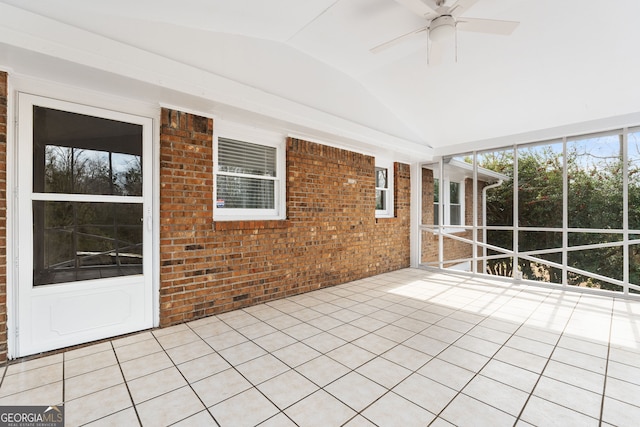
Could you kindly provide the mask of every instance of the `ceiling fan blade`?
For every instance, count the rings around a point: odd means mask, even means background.
[[[467,10],[473,6],[478,0],[459,0],[449,9],[449,13],[456,18],[460,16]]]
[[[432,2],[434,6],[436,6],[435,1],[429,0],[396,0],[396,2],[402,5],[408,9],[422,17],[427,17],[431,15],[437,15],[436,11],[437,7],[431,7],[430,5]]]
[[[423,27],[418,29],[402,35],[391,40],[376,46],[369,50],[375,54],[390,48],[419,33],[427,31],[428,27]]]
[[[470,18],[462,18],[457,23],[457,28],[462,31],[476,32],[500,35],[510,35],[518,26],[520,22]]]

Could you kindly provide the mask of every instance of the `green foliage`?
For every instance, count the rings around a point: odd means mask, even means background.
[[[558,228],[557,232],[521,232],[519,243],[519,252],[558,248],[558,252],[537,257],[562,265],[561,253],[562,243],[560,231],[563,225],[563,157],[561,144],[518,149],[517,176],[517,185],[514,185],[514,151],[504,151],[485,154],[479,157],[479,166],[507,175],[511,179],[499,187],[488,191],[486,225],[513,225],[514,189],[518,190],[518,226],[523,227]],[[567,220],[569,228],[619,230],[623,228],[623,195],[622,158],[618,155],[597,158],[583,150],[584,145],[568,146],[566,162],[568,175]],[[623,249],[619,246],[569,252],[568,266],[586,271],[621,280],[623,269]],[[524,278],[559,283],[562,279],[560,269],[520,259],[518,267]],[[629,180],[629,223],[631,227],[640,227],[640,175],[638,167],[630,167]],[[620,235],[581,232],[571,233],[570,246],[575,246],[620,241]],[[616,290],[621,288],[604,281],[592,279],[576,274],[568,274],[569,284]],[[513,271],[512,258],[487,261],[490,274],[511,275]],[[488,233],[488,244],[511,249],[514,235],[510,232],[494,232]],[[640,284],[640,250],[633,250],[631,256],[631,283]],[[498,254],[489,250],[489,255]]]

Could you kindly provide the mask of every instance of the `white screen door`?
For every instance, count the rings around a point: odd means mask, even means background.
[[[151,163],[152,119],[25,94],[19,94],[18,99],[18,268],[17,357],[149,328],[153,324],[151,266]]]

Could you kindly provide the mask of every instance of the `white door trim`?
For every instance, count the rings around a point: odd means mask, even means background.
[[[32,152],[31,147],[23,147],[21,134],[29,126],[14,127],[25,103],[31,105],[32,100],[37,100],[38,105],[46,104],[55,108],[87,115],[110,118],[143,125],[144,163],[144,212],[145,226],[150,231],[143,247],[143,259],[147,260],[144,276],[144,325],[141,329],[157,326],[159,322],[158,247],[159,224],[152,218],[158,218],[159,203],[158,199],[159,189],[157,184],[159,157],[156,145],[152,142],[158,138],[156,120],[149,118],[148,107],[144,113],[147,117],[100,107],[88,106],[86,102],[61,101],[57,99],[15,92],[15,88],[10,86],[7,131],[7,292],[8,356],[12,358],[30,353],[47,350],[34,347],[29,350],[20,347],[19,332],[23,334],[18,323],[19,311],[27,310],[25,301],[20,299],[19,286],[25,286],[25,269],[20,270],[18,259],[32,252],[31,232],[27,233],[28,239],[23,238],[26,228],[32,227],[31,219],[21,218],[17,214],[27,208],[26,204],[31,204],[31,197],[25,196],[25,187],[31,195],[32,182],[31,167],[8,166],[17,161],[23,149]],[[101,104],[102,99],[94,94],[90,94],[93,105]],[[123,201],[121,196],[102,196],[106,201],[110,198],[118,202]],[[56,285],[59,290],[65,288],[74,288],[74,284]],[[100,290],[104,284],[92,283],[93,289]],[[58,195],[48,195],[44,198],[55,200]],[[43,288],[38,291],[44,295],[51,291]],[[116,283],[122,279],[116,279],[111,283]],[[21,260],[21,264],[25,266],[25,260]],[[81,201],[82,196],[74,197]],[[113,104],[115,100],[104,104]],[[84,91],[76,90],[76,94]]]

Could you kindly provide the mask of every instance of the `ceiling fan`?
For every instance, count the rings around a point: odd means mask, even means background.
[[[457,30],[502,35],[510,35],[518,26],[520,22],[484,19],[468,18],[460,16],[479,0],[394,0],[422,17],[427,21],[427,25],[374,47],[370,51],[375,54],[394,46],[419,33],[427,32],[429,41],[437,43],[457,36]]]

